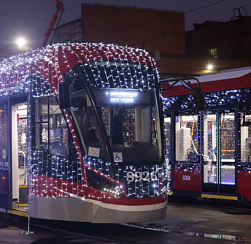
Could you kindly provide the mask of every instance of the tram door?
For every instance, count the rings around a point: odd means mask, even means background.
[[[12,207],[23,207],[27,206],[27,198],[28,194],[27,181],[27,102],[12,104],[12,119],[11,123],[12,145],[12,161],[11,159],[12,167]]]
[[[7,209],[10,205],[10,174],[9,169],[10,171],[9,162],[9,120],[8,105],[8,101],[7,101],[2,102],[1,100],[0,105],[0,206],[3,207],[7,207]]]
[[[236,141],[237,137],[236,126],[236,112],[233,108],[232,110],[227,109],[225,110],[207,111],[204,113],[203,128],[204,135],[203,136],[203,149],[202,192],[207,193],[226,194],[233,195],[237,194],[236,189],[236,150],[237,146]]]

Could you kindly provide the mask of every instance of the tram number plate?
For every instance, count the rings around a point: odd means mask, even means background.
[[[150,173],[147,171],[139,172],[141,171],[137,171],[135,172],[127,172],[127,176],[126,178],[127,182],[133,182],[133,181],[137,182],[142,180],[145,181],[153,181],[158,180],[158,176],[157,172],[154,171]]]
[[[190,181],[191,179],[189,175],[183,175],[182,180],[185,181]]]

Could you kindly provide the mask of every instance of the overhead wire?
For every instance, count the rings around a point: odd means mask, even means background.
[[[97,40],[97,42],[101,42],[114,37],[135,31],[143,28],[149,25],[149,23],[142,26],[129,30],[119,33]],[[184,13],[185,15],[199,10],[213,6],[220,3],[228,1],[229,0],[220,0],[220,1],[197,8],[190,10]],[[49,22],[51,20],[37,18],[20,16],[16,15],[4,14],[0,14],[0,16],[12,17],[17,18],[30,19],[42,21],[47,21]],[[154,38],[149,39],[143,42],[150,42],[161,38],[168,37],[172,37],[179,36],[183,35],[183,33],[167,35],[166,36],[164,32],[164,36],[163,34]],[[137,43],[132,43],[134,44],[127,44],[130,45],[134,45]],[[63,25],[66,22],[62,22]],[[52,1],[50,0],[49,0],[50,2]]]
[[[228,1],[229,0],[223,0],[210,4],[191,10],[184,13],[186,14],[191,13],[205,8],[210,7],[217,4]]]
[[[194,9],[190,10],[186,12],[184,12],[185,15],[199,10],[213,6],[217,4],[221,4],[220,3],[228,1],[229,0],[222,0],[218,1],[214,3],[210,4]],[[148,26],[148,24],[141,26],[137,28],[133,29],[123,32],[116,34],[112,36],[107,37],[100,40],[100,41],[104,40],[120,35],[140,29],[146,26]],[[147,43],[145,42],[149,42],[165,37],[171,37],[183,35],[183,33],[181,34],[164,35],[166,34],[153,38],[152,38],[143,42]],[[133,44],[128,44],[131,45],[137,44],[135,43]]]
[[[50,22],[50,20],[48,19],[43,19],[31,17],[20,16],[18,15],[4,14],[0,14],[0,16],[11,17],[17,18],[30,19],[43,21],[47,21]]]
[[[5,14],[0,14],[0,16],[11,17],[17,18],[30,19],[44,21],[50,21],[49,19],[45,19],[30,17],[21,16],[17,15]],[[103,38],[97,41],[103,41],[110,38],[130,32],[137,30],[149,25],[149,23],[144,25],[127,31],[119,33],[116,34],[108,37]],[[186,14],[200,10],[204,8],[210,7],[214,5],[218,4],[222,2],[229,1],[227,0],[223,0],[207,5],[191,10],[188,11],[183,14]],[[167,35],[164,35],[151,39],[147,40],[146,42],[152,41],[159,38],[167,36]],[[177,36],[175,35],[168,35],[169,36]],[[50,0],[48,1],[52,2]],[[53,1],[52,3],[54,4]],[[176,34],[179,35],[181,34]],[[63,23],[65,23],[64,21]]]

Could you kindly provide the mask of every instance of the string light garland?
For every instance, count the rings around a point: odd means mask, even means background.
[[[158,80],[158,71],[155,65],[155,61],[143,50],[109,44],[84,43],[72,44],[57,44],[6,59],[0,63],[0,98],[10,97],[14,95],[20,96],[25,95],[29,97],[28,108],[28,136],[28,166],[30,170],[31,194],[42,197],[62,197],[67,198],[71,197],[100,199],[135,198],[156,197],[165,192],[167,188],[167,159],[165,165],[154,163],[142,166],[117,164],[112,165],[106,160],[85,155],[81,148],[70,111],[63,110],[64,119],[68,127],[68,131],[78,157],[74,160],[61,156],[51,154],[48,142],[45,148],[41,141],[39,146],[36,145],[37,137],[44,137],[37,134],[37,126],[49,128],[49,118],[53,115],[50,110],[51,99],[57,101],[58,91],[58,83],[63,82],[64,73],[72,74],[78,80],[77,66],[82,71],[86,82],[93,88],[108,88],[133,89],[155,91]],[[43,106],[43,100],[49,103],[46,111],[37,115],[38,111],[35,106]],[[135,181],[128,182],[128,172],[135,172]],[[133,140],[133,133],[128,137],[130,130],[124,132],[124,137]],[[126,115],[130,124],[133,120],[133,114]],[[137,176],[138,172],[149,177]],[[114,173],[110,172],[113,167]]]

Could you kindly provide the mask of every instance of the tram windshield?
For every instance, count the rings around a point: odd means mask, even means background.
[[[109,146],[113,152],[114,162],[132,162],[136,163],[149,162],[159,162],[161,159],[161,139],[159,117],[155,94],[153,91],[144,91],[129,89],[93,89],[93,93],[97,106],[98,116],[104,125],[106,132],[106,136],[108,136]],[[88,155],[107,159],[107,154],[105,149],[105,145],[102,133],[91,103],[84,89],[71,95],[73,98],[84,97],[86,102],[83,106],[73,106],[72,110],[76,119]]]

